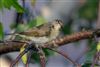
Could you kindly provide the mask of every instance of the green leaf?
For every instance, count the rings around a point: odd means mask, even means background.
[[[27,59],[27,53],[23,55],[22,58],[21,58],[23,63],[26,64],[27,62],[28,57]],[[20,53],[24,51],[25,49],[23,45],[20,49]]]
[[[3,26],[1,22],[0,23],[0,40],[3,40],[4,36]]]
[[[89,43],[88,42],[90,49],[87,53],[85,57],[86,58],[85,61],[88,62],[92,62],[92,60],[97,50],[96,47],[97,47],[95,42],[91,39],[91,40],[88,41]]]
[[[71,19],[67,24],[65,24],[62,30],[64,34],[70,34],[71,33],[71,29],[72,21]]]
[[[3,5],[2,0],[0,0],[0,9],[4,8],[3,7]]]
[[[31,20],[28,24],[30,28],[37,26],[36,25],[36,19],[32,19],[34,20]]]
[[[98,3],[100,3],[98,1],[100,0],[87,0],[87,1],[79,10],[79,15],[82,19],[83,18],[90,20],[93,20],[97,18],[97,15],[98,11],[97,13],[98,9],[97,11],[98,7]]]
[[[90,67],[92,63],[87,62],[89,63],[85,63],[81,66],[84,67]]]
[[[46,21],[43,17],[39,16],[35,18],[28,23],[28,24],[30,28],[42,25],[42,24],[46,23]]]
[[[9,0],[12,5],[16,10],[17,12],[22,13],[25,11],[23,7],[22,7],[18,4],[17,0]]]
[[[15,29],[16,27],[16,23],[14,22],[13,21],[10,25],[10,29]]]
[[[19,6],[19,2],[18,4],[17,0],[0,0],[0,9],[4,8],[11,9],[9,8],[14,7],[15,8],[17,12],[22,13],[25,11],[23,7],[22,8],[20,4]]]
[[[98,42],[97,47],[97,51],[100,51],[100,42]]]
[[[55,54],[53,51],[49,50],[46,48],[43,49],[43,50],[46,56],[47,57],[48,57]]]
[[[35,54],[32,54],[32,59],[37,63],[39,63],[40,59],[38,54],[37,53],[33,53]]]
[[[2,0],[2,3],[5,8],[10,9],[11,7],[11,3],[10,2],[6,0]]]
[[[86,63],[85,63],[81,66],[84,67],[91,67],[92,63],[88,62]],[[95,64],[94,67],[100,67],[100,66],[99,66]]]
[[[43,17],[39,16],[37,17],[36,18],[36,26],[42,25],[42,24],[46,23],[46,21]]]
[[[16,32],[22,32],[27,30],[28,28],[29,30],[29,26],[26,24],[19,24],[17,28],[16,27]]]

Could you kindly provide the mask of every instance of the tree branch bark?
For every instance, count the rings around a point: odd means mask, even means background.
[[[85,39],[93,38],[93,37],[95,30],[94,31],[90,30],[92,31],[84,31],[76,33],[69,35],[65,35],[64,37],[58,38],[49,42],[46,43],[41,47],[46,48],[53,48],[63,46],[63,45],[77,41]],[[21,47],[26,43],[24,42],[16,42],[8,41],[5,43],[0,43],[0,55],[3,54],[11,52],[19,51]],[[96,37],[100,37],[100,29],[99,31],[94,34],[98,36]]]

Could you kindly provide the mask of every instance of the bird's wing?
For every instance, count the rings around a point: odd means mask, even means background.
[[[35,27],[24,32],[20,32],[19,34],[29,36],[39,37],[48,36],[50,34],[50,30],[49,27],[45,27],[45,23],[44,25],[40,25],[42,26]]]

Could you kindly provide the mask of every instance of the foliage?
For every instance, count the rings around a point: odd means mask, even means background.
[[[28,23],[24,24],[19,24],[16,29],[16,27],[15,28],[15,23],[11,24],[11,27],[10,25],[11,29],[15,29],[17,30],[15,31],[17,32],[22,32],[28,30],[30,28],[38,26],[43,24],[47,22],[46,21],[42,16],[39,16],[29,21]]]
[[[37,17],[30,21],[29,22],[28,24],[30,28],[41,25],[47,22],[46,21],[42,16],[37,16]]]
[[[62,30],[64,34],[70,34],[71,32],[71,31],[72,19],[70,19],[68,23],[64,25],[63,29]]]
[[[90,67],[92,63],[93,58],[97,50],[96,51],[97,44],[96,46],[96,42],[91,39],[89,39],[88,42],[89,46],[88,44],[89,50],[85,55],[85,62],[82,67]]]
[[[22,13],[24,12],[24,8],[20,6],[18,2],[16,1],[18,0],[0,0],[0,9],[6,8],[10,10],[12,6],[13,7],[15,8],[17,12]]]
[[[3,26],[1,22],[0,23],[0,40],[3,40],[4,36]]]
[[[27,58],[27,53],[23,55],[22,58],[21,58],[23,63],[26,64],[28,59]],[[24,51],[26,49],[24,47],[26,46],[22,46],[20,49],[20,53]]]
[[[100,42],[98,42],[97,47],[97,51],[100,51]]]
[[[81,66],[83,67],[90,67],[91,65],[91,63],[87,62],[89,63],[83,63],[85,64]]]
[[[83,67],[91,67],[91,64],[93,63],[86,62],[88,63],[83,63],[85,64],[81,66]],[[97,65],[93,66],[96,67],[100,67]]]
[[[98,9],[97,11],[98,7],[99,0],[87,0],[87,1],[81,8],[80,6],[79,13],[80,18],[84,18],[88,20],[92,20],[97,18],[97,15],[98,11],[97,13]]]

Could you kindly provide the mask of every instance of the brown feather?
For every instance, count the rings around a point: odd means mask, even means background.
[[[48,27],[44,27],[46,26],[50,26],[46,24],[42,24],[44,25],[41,25],[37,27],[32,28],[24,32],[22,32],[18,33],[23,35],[30,36],[39,37],[48,36],[50,33],[50,28]]]

